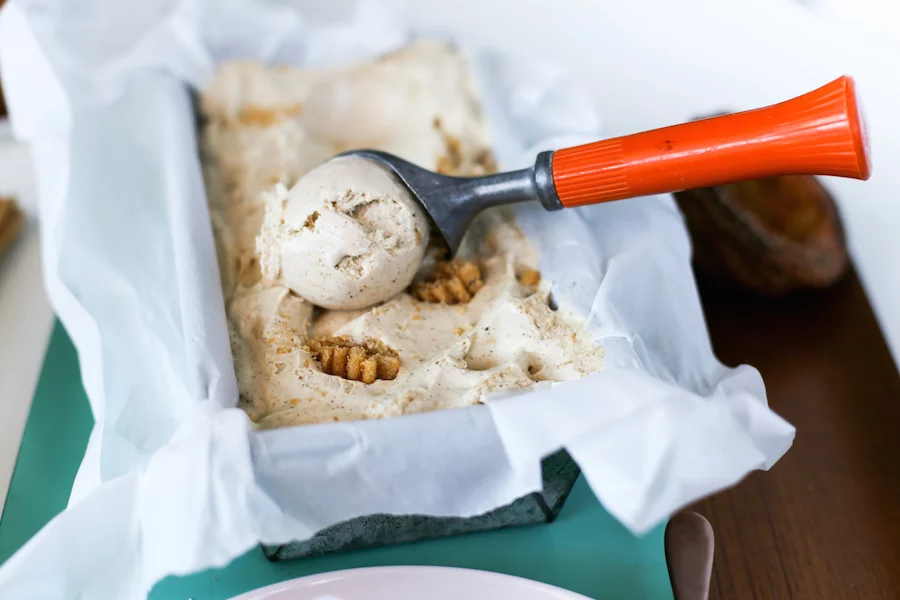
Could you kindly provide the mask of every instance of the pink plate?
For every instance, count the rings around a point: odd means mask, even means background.
[[[237,597],[231,600],[481,600],[589,600],[584,596],[552,586],[513,576],[483,571],[456,568],[408,566],[404,567],[379,567],[344,570],[295,579],[259,589]]]

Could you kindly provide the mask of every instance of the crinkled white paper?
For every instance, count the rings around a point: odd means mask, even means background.
[[[753,368],[724,369],[712,354],[689,264],[690,247],[682,221],[669,197],[656,197],[547,214],[538,206],[518,207],[520,224],[542,250],[542,268],[560,303],[581,313],[607,349],[608,370],[577,382],[544,386],[481,406],[372,422],[330,424],[255,433],[239,409],[211,232],[196,151],[196,126],[190,86],[202,86],[220,60],[237,56],[300,64],[335,65],[396,48],[410,37],[398,18],[376,5],[364,4],[352,22],[315,29],[305,26],[301,16],[262,2],[191,0],[134,3],[117,0],[12,1],[0,16],[0,59],[16,133],[32,143],[40,189],[46,283],[52,302],[77,346],[96,424],[68,507],[0,569],[0,598],[140,598],[162,577],[225,564],[260,541],[272,543],[305,538],[324,527],[365,513],[476,515],[540,488],[540,458],[564,446],[579,463],[593,491],[608,510],[635,532],[645,531],[685,504],[734,483],[753,469],[768,468],[791,446],[794,429],[767,408],[762,380]],[[469,48],[503,167],[527,166],[537,151],[601,138],[591,103],[550,65]]]

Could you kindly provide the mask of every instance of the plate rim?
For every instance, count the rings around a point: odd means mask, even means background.
[[[288,591],[299,583],[314,585],[333,578],[337,576],[359,578],[375,573],[382,575],[396,572],[400,575],[408,575],[410,571],[427,574],[430,570],[445,573],[459,573],[467,576],[506,580],[521,585],[531,586],[537,591],[553,593],[561,600],[591,600],[590,598],[576,592],[557,586],[515,575],[494,571],[462,567],[431,565],[387,565],[380,566],[361,567],[322,572],[289,579],[252,590],[230,598],[229,600],[265,600],[266,596],[274,592]]]

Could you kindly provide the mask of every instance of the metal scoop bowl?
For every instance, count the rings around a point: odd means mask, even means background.
[[[470,223],[482,210],[495,206],[537,200],[549,211],[655,194],[666,193],[781,175],[827,175],[867,180],[871,170],[865,124],[857,102],[853,80],[846,75],[812,92],[768,107],[706,119],[554,151],[540,152],[532,168],[477,177],[456,177],[434,173],[388,153],[375,150],[356,150],[341,154],[375,160],[394,172],[424,207],[445,240],[451,254],[455,254]]]

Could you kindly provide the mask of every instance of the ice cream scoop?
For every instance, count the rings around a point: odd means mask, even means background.
[[[870,173],[866,133],[851,77],[845,76],[802,96],[769,107],[707,119],[539,154],[533,168],[472,178],[453,177],[434,173],[390,154],[373,150],[356,150],[345,154],[376,161],[396,174],[426,210],[454,254],[468,226],[479,212],[491,206],[538,200],[548,211],[779,175],[805,174],[867,179]]]
[[[377,163],[357,157],[344,157],[330,160],[310,171],[289,190],[281,185],[268,197],[263,225],[256,242],[263,275],[287,287],[308,301],[325,308],[343,310],[364,308],[390,298],[409,286],[422,260],[429,238],[429,223],[425,212],[406,187],[390,170]]]

